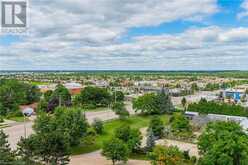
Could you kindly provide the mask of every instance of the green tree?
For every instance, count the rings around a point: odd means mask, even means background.
[[[89,86],[89,87],[84,88],[84,90],[82,90],[79,98],[78,98],[82,105],[93,105],[97,107],[105,107],[110,104],[111,100],[111,95],[108,91],[107,89],[103,88],[93,87]]]
[[[133,100],[133,108],[136,112],[140,111],[142,113],[148,114],[152,114],[157,113],[158,109],[156,102],[155,103],[156,98],[156,94],[152,93],[147,93],[142,96],[138,97],[138,98]]]
[[[130,126],[126,125],[122,125],[116,129],[115,130],[115,137],[122,140],[126,142],[129,140],[130,130],[131,130]]]
[[[150,129],[148,129],[147,133],[146,148],[147,151],[150,151],[154,148],[155,144],[155,140],[156,140],[152,130]]]
[[[7,115],[10,113],[14,113],[20,109],[18,109],[19,107],[17,106],[24,104],[29,104],[35,102],[39,100],[40,94],[38,89],[36,86],[32,86],[32,85],[17,81],[18,80],[0,80],[0,100],[1,106],[0,111],[0,115]]]
[[[45,92],[44,95],[44,100],[47,102],[49,102],[52,97],[53,93],[53,91],[51,90],[49,90]]]
[[[113,99],[114,103],[115,101],[119,102],[123,102],[124,100],[125,95],[124,94],[122,91],[115,91],[113,94]]]
[[[16,158],[14,152],[11,151],[10,146],[8,143],[7,138],[8,136],[2,131],[4,130],[0,130],[0,164],[15,164],[16,162]]]
[[[103,146],[102,155],[106,157],[107,159],[112,160],[113,165],[115,165],[117,161],[122,161],[127,162],[128,158],[129,152],[127,145],[122,141],[120,139],[114,138],[104,143]]]
[[[126,108],[124,103],[122,102],[117,102],[112,105],[112,109],[115,113],[115,114],[119,116],[120,119],[125,119],[130,115]]]
[[[160,116],[156,116],[154,117],[153,117],[149,124],[149,128],[153,133],[156,138],[161,138],[163,135],[164,128],[164,124],[160,118],[158,117]]]
[[[67,137],[69,141],[70,146],[72,146],[78,144],[81,138],[86,135],[86,133],[88,125],[85,118],[80,109],[70,109],[62,107],[56,109],[53,115],[45,114],[44,113],[39,115],[36,120],[34,126],[34,130],[38,133],[43,133],[50,132],[58,130],[63,132]]]
[[[92,122],[92,127],[93,127],[97,134],[102,134],[104,130],[103,122],[99,119],[94,119],[93,124]]]
[[[248,161],[248,136],[242,129],[240,125],[234,122],[213,122],[208,124],[206,130],[200,136],[198,140],[198,147],[202,156],[199,162],[199,165],[235,165],[246,165]]]
[[[68,89],[63,86],[64,85],[58,84],[55,89],[54,92],[53,92],[51,97],[54,98],[60,99],[59,100],[59,102],[61,106],[66,106],[71,105],[71,95]]]
[[[158,107],[158,111],[157,114],[172,113],[174,111],[174,107],[172,103],[171,98],[169,96],[168,91],[167,93],[163,87],[162,90],[157,94],[156,99],[155,101]]]
[[[186,111],[186,107],[187,101],[185,97],[183,97],[181,101],[181,103],[184,109],[184,111]]]
[[[189,104],[188,109],[188,111],[197,112],[204,114],[220,114],[234,116],[243,116],[248,117],[248,111],[243,107],[239,105],[232,105],[225,103],[219,103],[212,101],[208,101],[205,99],[201,99],[201,101],[197,103],[195,103]]]
[[[37,118],[33,126],[35,133],[26,139],[22,139],[19,144],[19,151],[20,155],[30,162],[38,160],[40,162],[48,164],[67,164],[69,160],[69,156],[71,147],[76,145],[80,143],[81,138],[85,137],[88,125],[84,116],[80,110],[76,109],[69,109],[61,107],[55,110],[54,114],[41,113]]]
[[[133,100],[133,108],[136,112],[140,111],[141,113],[148,114],[157,114],[172,113],[170,112],[174,111],[174,107],[168,94],[165,93],[164,89],[162,89],[162,91],[156,94],[154,93],[148,93]]]
[[[194,82],[191,86],[191,90],[194,91],[198,91],[199,89],[197,84],[195,83]]]
[[[123,141],[125,143],[126,143],[130,151],[134,152],[135,151],[139,150],[140,148],[142,137],[142,136],[139,130],[137,129],[133,129],[129,127],[131,126],[123,125],[119,127],[115,130],[115,132],[114,137],[119,139]]]
[[[191,137],[192,135],[192,131],[189,121],[183,114],[179,113],[175,113],[171,119],[171,129],[172,133],[176,136],[187,137]]]
[[[48,164],[64,165],[69,163],[70,148],[68,139],[64,136],[63,132],[55,131],[51,132],[47,132],[42,134],[40,133],[32,135],[29,137],[25,139],[22,138],[20,142],[18,143],[19,149],[19,155],[21,155],[27,163],[38,162]]]
[[[131,129],[129,134],[129,138],[127,142],[128,147],[130,151],[134,153],[135,152],[139,150],[140,148],[142,137],[141,132],[137,129]]]

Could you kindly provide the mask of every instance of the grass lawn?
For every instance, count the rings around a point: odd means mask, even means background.
[[[128,125],[132,128],[141,129],[139,128],[147,127],[149,124],[150,119],[151,121],[152,116],[132,116],[125,120],[120,120],[118,119],[106,122],[105,124],[104,122],[104,134],[100,135],[97,136],[94,144],[88,145],[89,146],[84,145],[80,145],[74,148],[73,147],[72,154],[75,155],[87,153],[101,149],[103,142],[110,139],[114,133],[115,129],[119,127],[124,124],[127,125]],[[161,119],[163,120],[165,124],[168,123],[169,118],[168,115],[161,115]]]
[[[130,159],[137,160],[149,160],[147,155],[146,154],[136,153],[132,153],[129,157]]]
[[[50,83],[44,82],[33,81],[29,82],[31,85],[48,85]]]
[[[18,122],[24,122],[24,117],[22,116],[20,117],[11,117],[6,119],[11,120]],[[26,118],[25,121],[26,121],[30,120]]]

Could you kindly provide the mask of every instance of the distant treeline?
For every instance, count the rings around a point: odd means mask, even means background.
[[[4,73],[8,75],[18,75],[33,74],[38,74],[54,76],[56,75],[71,76],[93,76],[91,75],[98,76],[164,76],[187,77],[208,76],[213,76],[225,78],[227,77],[240,78],[248,78],[248,71],[116,71],[112,70],[114,71],[27,71],[23,72],[19,71],[20,72],[15,71],[9,72],[11,71],[0,72],[0,73]]]

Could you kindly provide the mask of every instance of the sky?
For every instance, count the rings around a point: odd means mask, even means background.
[[[248,70],[248,0],[30,0],[29,9],[29,17],[30,21],[28,34],[23,35],[14,35],[0,34],[0,70]]]

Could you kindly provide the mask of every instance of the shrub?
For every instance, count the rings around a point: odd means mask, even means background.
[[[156,138],[161,138],[163,135],[164,125],[162,121],[159,117],[160,116],[155,116],[155,118],[154,116],[150,122],[149,126],[149,130],[150,128]]]

